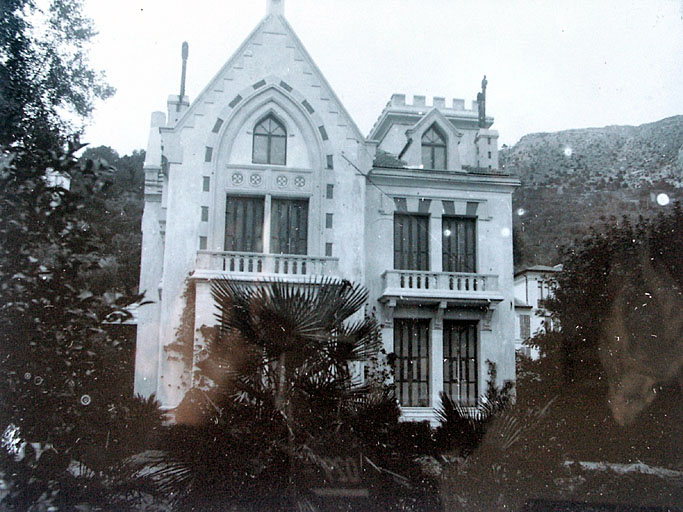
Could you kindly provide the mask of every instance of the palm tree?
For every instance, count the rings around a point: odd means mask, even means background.
[[[344,280],[325,278],[298,283],[280,281],[249,284],[228,280],[214,280],[211,291],[219,312],[215,335],[208,345],[204,360],[199,363],[200,381],[212,383],[206,389],[192,389],[176,413],[177,425],[172,428],[165,451],[153,473],[162,491],[173,494],[176,504],[187,507],[197,506],[203,510],[220,509],[247,501],[250,508],[281,509],[301,501],[306,480],[324,468],[323,457],[362,450],[364,444],[382,444],[375,438],[382,433],[382,425],[394,425],[398,419],[398,409],[386,373],[371,366],[364,384],[352,375],[350,363],[376,359],[382,347],[379,328],[374,319],[359,313],[367,298],[367,292],[361,287]]]

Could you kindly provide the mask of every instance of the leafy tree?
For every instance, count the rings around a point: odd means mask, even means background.
[[[546,304],[561,326],[561,331],[544,334],[533,339],[531,343],[540,350],[541,356],[537,361],[523,361],[518,371],[518,399],[522,404],[539,405],[552,396],[558,395],[552,429],[562,442],[562,449],[569,456],[625,462],[642,459],[664,464],[669,461],[681,434],[680,386],[683,363],[680,333],[683,327],[680,312],[683,302],[683,278],[680,271],[680,259],[683,249],[683,212],[678,204],[653,219],[640,219],[635,225],[625,218],[618,223],[615,218],[599,229],[594,229],[576,245],[563,249],[563,271],[556,277],[557,287],[554,298]]]
[[[98,267],[104,241],[94,234],[83,206],[84,197],[100,193],[106,186],[106,169],[99,169],[91,160],[79,164],[73,154],[81,147],[71,145],[67,153],[33,154],[29,160],[19,151],[3,154],[0,163],[0,361],[0,424],[5,433],[2,443],[11,445],[12,439],[38,446],[38,450],[18,461],[12,453],[2,450],[3,478],[12,485],[8,503],[24,511],[41,501],[66,507],[73,500],[105,499],[103,479],[94,479],[118,456],[122,457],[141,445],[125,437],[132,429],[121,428],[119,420],[132,426],[138,405],[118,384],[126,367],[121,356],[126,347],[103,327],[103,320],[114,321],[128,317],[125,307],[141,297],[93,291],[87,277],[89,271]],[[91,470],[80,480],[65,470],[73,459],[85,464]],[[50,183],[51,172],[73,176],[70,190]],[[42,166],[27,164],[37,160],[44,162]],[[94,492],[101,483],[102,493]]]
[[[78,123],[90,114],[96,99],[104,99],[114,94],[114,89],[104,82],[103,74],[94,71],[88,66],[87,45],[96,33],[90,20],[82,15],[82,4],[80,0],[51,0],[44,9],[34,0],[4,0],[0,5],[0,146],[21,146],[33,152],[20,154],[24,158],[31,158],[35,149],[45,150],[60,148],[68,136],[78,133],[81,127]]]
[[[348,363],[376,359],[381,348],[379,328],[370,316],[354,322],[349,320],[364,304],[368,295],[362,288],[347,281],[325,279],[298,284],[285,282],[246,284],[225,280],[212,282],[212,292],[220,313],[220,324],[194,382],[213,385],[207,388],[194,387],[176,412],[177,425],[172,428],[160,468],[153,477],[163,483],[162,492],[172,493],[180,508],[198,507],[204,510],[223,510],[230,505],[282,510],[314,500],[308,489],[325,481],[325,475],[336,468],[329,460],[352,458],[362,462],[364,479],[374,482],[372,507],[387,510],[409,496],[391,483],[401,462],[391,451],[391,437],[397,427],[399,410],[391,387],[386,384],[388,375],[379,364],[368,364],[364,386],[353,380]]]
[[[79,161],[94,160],[109,171],[111,184],[103,194],[86,198],[84,205],[85,213],[89,216],[91,226],[97,236],[108,239],[108,244],[101,250],[99,268],[89,273],[89,280],[92,287],[98,291],[116,290],[122,293],[132,293],[138,288],[141,247],[141,232],[140,228],[143,209],[143,196],[144,178],[143,167],[145,151],[133,151],[131,155],[119,156],[115,150],[106,146],[85,149]]]

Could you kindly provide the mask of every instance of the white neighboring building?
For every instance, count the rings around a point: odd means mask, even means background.
[[[176,407],[193,383],[192,361],[177,357],[171,349],[184,335],[190,355],[203,349],[205,327],[214,325],[216,309],[210,294],[211,280],[222,277],[247,282],[279,279],[296,282],[320,276],[333,276],[360,283],[369,290],[368,311],[377,311],[386,351],[395,355],[397,393],[405,419],[433,421],[442,390],[465,405],[475,405],[486,389],[487,359],[497,364],[499,384],[515,378],[511,193],[520,181],[498,170],[497,133],[485,111],[486,80],[471,107],[457,99],[414,97],[411,104],[403,95],[393,95],[367,138],[360,131],[284,17],[283,0],[268,0],[268,13],[192,104],[184,94],[168,96],[168,113],[153,112],[145,165],[145,198],[140,287],[156,303],[140,308],[137,339],[135,391],[147,395],[154,393],[166,408]],[[348,80],[358,80],[349,69]]]
[[[554,276],[562,270],[562,264],[554,266],[537,265],[522,270],[516,273],[514,279],[515,307],[515,349],[530,357],[538,358],[538,350],[522,345],[524,341],[541,332],[553,330],[557,328],[548,312],[540,302],[553,296],[554,286]]]

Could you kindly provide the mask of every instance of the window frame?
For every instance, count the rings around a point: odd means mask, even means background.
[[[524,313],[519,315],[520,323],[520,339],[525,340],[529,339],[531,336],[531,315]]]
[[[434,122],[422,135],[421,139],[422,153],[421,155],[423,167],[435,170],[447,170],[448,166],[448,140],[442,129]],[[443,167],[436,167],[436,151],[441,149],[443,150]],[[432,131],[441,142],[437,142],[433,140],[424,140]],[[425,149],[429,149],[428,162],[425,162]]]
[[[429,214],[402,212],[394,212],[393,225],[393,249],[394,257],[393,266],[394,270],[405,270],[426,271],[430,271],[430,218]],[[410,218],[415,219],[416,226],[414,232],[410,232],[412,227],[405,224],[401,224],[403,229],[399,229],[398,218]],[[410,250],[406,253],[400,250],[406,245],[410,245],[411,235],[417,236],[415,243],[415,251]],[[402,235],[407,227],[409,231],[409,239]],[[400,239],[402,242],[399,248],[397,243]],[[424,228],[424,233],[421,232],[421,223]],[[401,254],[407,254],[401,258]],[[403,260],[407,260],[404,266]],[[425,243],[423,248],[421,242]]]
[[[287,165],[287,130],[283,122],[278,119],[274,114],[270,113],[263,117],[257,122],[254,125],[252,133],[252,164],[279,165]],[[273,158],[273,139],[282,139],[284,147],[282,158],[282,162],[276,162]],[[265,161],[261,161],[257,160],[256,150],[256,146],[257,137],[266,139],[266,156]],[[276,134],[264,128],[267,133],[257,133],[257,129],[267,121],[273,123],[282,130],[283,135]]]
[[[442,240],[442,270],[445,272],[477,273],[478,265],[477,259],[478,255],[477,239],[478,217],[474,216],[456,215],[443,215],[441,224]],[[458,229],[461,221],[464,227],[462,233],[465,238],[463,243],[465,254],[461,256],[458,252],[458,247],[460,244],[458,240],[460,233]],[[468,250],[468,244],[469,238],[466,223],[471,224],[472,226],[471,240],[473,244],[472,248]],[[456,245],[454,251],[449,250],[452,245]],[[446,236],[446,229],[450,230],[451,234]],[[465,269],[459,268],[463,264]],[[468,262],[471,256],[471,265]],[[448,227],[446,223],[452,223]],[[471,269],[466,268],[471,266]]]
[[[431,352],[430,348],[431,342],[431,323],[429,319],[421,318],[395,318],[394,323],[394,383],[397,398],[401,407],[429,407],[431,400]],[[417,344],[413,345],[414,340]]]
[[[479,371],[479,322],[472,320],[455,320],[445,319],[443,327],[443,392],[457,403],[467,407],[476,407],[479,403],[479,382],[480,378]],[[462,338],[454,339],[453,336],[459,331],[468,332],[465,349],[465,356],[461,358]],[[456,355],[451,349],[457,344]],[[463,382],[466,388],[463,395]],[[456,371],[448,371],[454,367]],[[452,392],[457,388],[457,393]]]
[[[224,251],[229,252],[244,252],[258,254],[264,254],[265,210],[266,197],[261,195],[257,196],[233,194],[226,194],[224,236],[223,243]],[[240,226],[236,224],[229,222],[229,217],[232,212],[234,218],[242,217]],[[250,227],[248,220],[255,216],[260,220],[260,228],[256,222]],[[240,227],[242,234],[246,233],[248,228],[252,236],[239,238]],[[251,207],[251,211],[246,207],[249,202],[253,203]],[[234,211],[228,210],[232,201]],[[247,247],[251,244],[251,250]],[[259,206],[255,210],[254,206]]]
[[[270,254],[285,255],[308,255],[308,237],[310,214],[310,202],[308,197],[285,197],[271,196],[270,226],[270,241],[269,250]],[[280,247],[275,246],[284,242],[285,247],[295,248],[293,252],[280,252]],[[286,219],[278,218],[278,222],[274,222],[278,211],[286,215]],[[287,238],[283,237],[283,228],[287,233]],[[300,233],[300,227],[303,227],[303,233]],[[305,225],[301,224],[302,218]],[[281,210],[284,206],[285,211]],[[298,218],[299,223],[295,222]],[[282,224],[284,219],[285,225]],[[292,232],[293,228],[296,233]]]

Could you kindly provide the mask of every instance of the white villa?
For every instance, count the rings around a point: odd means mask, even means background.
[[[514,279],[516,321],[515,330],[515,349],[532,358],[538,358],[538,350],[523,345],[524,341],[537,334],[550,331],[557,328],[547,309],[543,306],[543,301],[553,297],[554,291],[554,276],[562,270],[562,264],[553,266],[537,265],[523,269],[516,273]]]
[[[154,393],[167,409],[177,406],[191,385],[191,362],[175,356],[169,348],[183,331],[192,333],[195,352],[204,345],[202,327],[213,325],[215,308],[210,293],[211,280],[220,277],[250,282],[274,279],[299,281],[317,276],[335,276],[364,285],[369,291],[369,308],[377,311],[386,352],[396,354],[395,386],[405,420],[433,420],[442,390],[466,405],[475,405],[486,386],[486,360],[497,363],[499,384],[515,378],[515,298],[513,277],[511,193],[519,181],[498,168],[497,134],[485,109],[486,79],[474,103],[467,107],[464,101],[393,94],[368,136],[362,134],[284,17],[284,0],[267,0],[267,14],[192,103],[185,94],[168,96],[168,112],[153,112],[145,165],[145,197],[140,288],[155,303],[139,308],[134,391],[147,395]]]

